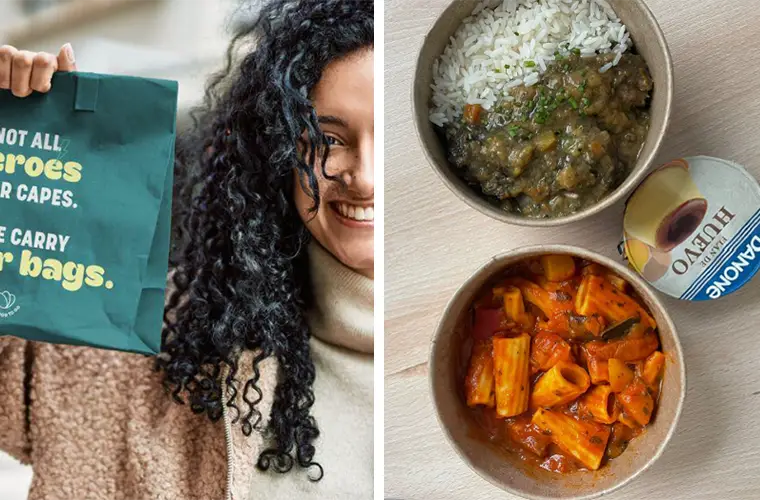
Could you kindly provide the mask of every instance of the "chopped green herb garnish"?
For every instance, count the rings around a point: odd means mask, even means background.
[[[569,64],[565,64],[564,63],[563,68],[564,71],[568,71],[570,67],[570,65]]]
[[[581,53],[580,49],[578,48],[573,48],[571,51],[572,53],[576,55],[580,55]]]
[[[531,60],[526,60],[524,64],[525,67],[535,67],[536,65],[536,63],[535,62]]]
[[[577,109],[578,108],[578,104],[574,97],[570,97],[568,100],[569,103],[573,109]]]
[[[534,113],[534,121],[539,124],[545,123],[549,116],[549,109],[542,105],[540,105],[535,108]]]
[[[511,137],[516,137],[520,131],[521,127],[517,125],[512,125],[508,128],[508,132]]]
[[[579,84],[578,90],[582,93],[584,93],[587,86],[587,80],[584,79],[580,85]]]
[[[586,107],[590,106],[590,99],[586,97],[585,96],[582,100],[582,103],[584,107]]]
[[[505,65],[504,66],[505,69],[509,69],[511,66],[507,64]]]
[[[516,36],[520,36],[520,34],[519,33],[515,31],[514,34]]]

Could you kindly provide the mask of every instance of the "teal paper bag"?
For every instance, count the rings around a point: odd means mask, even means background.
[[[54,76],[51,92],[18,99],[8,91],[0,91],[0,335],[11,335],[31,340],[97,347],[150,354],[159,352],[168,259],[178,83],[169,81],[82,73],[59,73]]]

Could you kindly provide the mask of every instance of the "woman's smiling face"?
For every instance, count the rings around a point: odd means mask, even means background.
[[[310,211],[313,201],[300,182],[296,182],[295,202],[302,219],[314,237],[337,258],[347,266],[373,278],[374,255],[374,51],[363,50],[331,63],[325,69],[321,79],[313,90],[312,99],[322,130],[330,143],[330,152],[326,166],[327,175],[343,180],[344,185],[325,178],[322,174],[321,164],[316,166],[319,184],[320,204],[316,213]]]

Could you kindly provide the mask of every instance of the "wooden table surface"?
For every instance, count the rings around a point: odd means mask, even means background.
[[[621,230],[622,206],[613,207],[594,219],[561,229],[533,229],[504,225],[469,208],[444,187],[425,160],[413,129],[410,96],[416,55],[427,29],[446,5],[448,0],[391,0],[385,2],[385,139],[385,284],[385,497],[407,500],[487,499],[512,497],[484,481],[462,463],[444,439],[433,410],[428,389],[428,345],[438,317],[460,283],[492,255],[520,246],[539,243],[573,243],[614,257]],[[665,302],[679,330],[687,366],[688,391],[680,423],[663,456],[647,472],[608,498],[617,499],[760,499],[760,285],[760,277],[739,292],[720,301],[704,304],[688,303],[668,298]],[[675,67],[675,103],[671,125],[659,159],[664,161],[678,156],[704,154],[733,160],[745,165],[755,177],[760,178],[760,17],[757,0],[647,0],[668,39]]]

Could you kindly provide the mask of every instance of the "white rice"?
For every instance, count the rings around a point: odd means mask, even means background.
[[[439,126],[458,122],[465,104],[480,104],[487,110],[502,100],[509,99],[508,90],[518,85],[534,85],[545,70],[555,59],[555,52],[566,55],[577,48],[584,57],[603,53],[616,52],[614,60],[599,69],[603,73],[618,64],[622,55],[632,44],[626,28],[605,0],[485,0],[478,4],[471,15],[465,19],[433,66],[432,103],[429,120]]]

